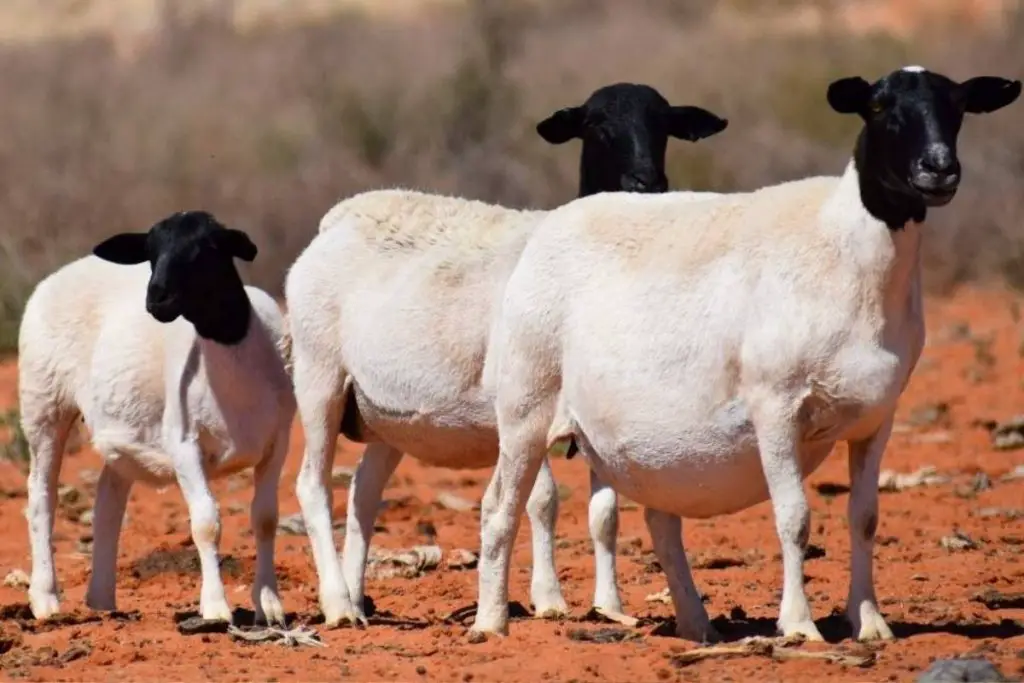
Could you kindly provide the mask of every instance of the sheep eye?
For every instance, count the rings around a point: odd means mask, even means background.
[[[883,112],[886,108],[886,104],[882,102],[877,100],[870,102],[869,107],[870,111],[875,114],[879,114]]]

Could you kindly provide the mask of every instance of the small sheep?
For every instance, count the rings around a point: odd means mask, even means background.
[[[959,83],[919,68],[898,70],[872,84],[855,77],[831,83],[827,99],[836,112],[858,114],[864,122],[852,159],[841,177],[816,177],[694,203],[613,193],[580,199],[550,213],[533,232],[510,279],[492,340],[501,454],[482,505],[477,632],[507,632],[509,555],[527,496],[551,444],[572,439],[601,479],[646,507],[645,518],[673,597],[678,635],[697,641],[716,637],[691,576],[681,539],[681,517],[710,518],[771,500],[782,549],[784,581],[778,626],[781,632],[821,640],[805,594],[802,561],[811,528],[802,479],[817,468],[840,439],[849,443],[851,576],[847,615],[859,640],[893,638],[877,604],[872,576],[872,549],[878,522],[877,488],[880,463],[891,430],[895,406],[918,359],[924,339],[919,258],[926,210],[951,201],[961,180],[955,145],[964,114],[993,112],[1015,101],[1022,83],[986,76]]]
[[[284,613],[278,594],[273,560],[278,513],[277,492],[295,408],[291,384],[279,351],[284,332],[283,318],[275,301],[260,289],[244,287],[232,259],[254,260],[258,250],[244,232],[225,228],[206,212],[183,212],[168,217],[143,233],[117,234],[95,247],[94,254],[70,263],[42,281],[27,302],[19,336],[19,386],[22,423],[31,451],[27,512],[33,564],[29,596],[34,616],[45,619],[60,610],[52,544],[57,485],[66,438],[80,414],[105,462],[98,481],[94,511],[92,572],[85,601],[94,610],[114,610],[118,540],[130,488],[137,479],[156,486],[177,480],[188,506],[192,533],[202,569],[201,616],[207,619],[231,620],[231,613],[220,577],[217,554],[220,532],[218,510],[207,481],[254,466],[255,488],[251,512],[257,548],[257,567],[252,593],[257,619],[283,623]]]
[[[362,193],[338,204],[321,221],[320,232],[291,268],[285,285],[293,347],[294,379],[307,448],[296,486],[319,575],[321,608],[330,626],[344,620],[363,621],[364,574],[368,548],[383,487],[405,452],[431,465],[455,468],[481,468],[493,465],[497,457],[492,381],[485,379],[491,323],[506,280],[526,239],[546,212],[514,210],[470,200],[399,190]],[[622,188],[652,192],[665,190],[664,155],[668,135],[695,141],[723,130],[728,122],[698,107],[672,107],[649,86],[618,84],[597,90],[584,105],[560,110],[537,126],[539,134],[553,144],[583,138],[580,191],[586,194]],[[539,616],[567,612],[554,567],[554,529],[558,500],[554,481],[546,463],[530,502],[534,565],[532,599]],[[622,611],[615,575],[616,500],[614,492],[593,476],[589,526],[595,543],[597,573],[594,603],[611,610]],[[350,488],[342,572],[332,535],[330,475],[338,430],[351,440],[368,444]]]

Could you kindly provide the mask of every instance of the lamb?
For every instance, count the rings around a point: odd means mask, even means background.
[[[320,603],[328,625],[366,621],[362,610],[367,552],[383,487],[405,452],[429,464],[453,468],[481,468],[493,465],[497,457],[492,385],[481,382],[492,318],[507,278],[527,237],[546,212],[514,210],[477,201],[399,190],[366,192],[339,203],[322,219],[319,233],[290,269],[285,286],[293,348],[294,380],[307,447],[296,486],[320,581]],[[555,145],[582,137],[580,194],[623,188],[639,192],[662,192],[667,186],[663,161],[668,135],[693,141],[721,132],[728,122],[698,107],[671,106],[652,87],[620,83],[599,89],[581,106],[559,110],[536,126],[541,137]],[[534,552],[533,603],[539,616],[566,613],[554,566],[554,526],[558,504],[556,486],[546,464],[529,503]],[[595,604],[621,612],[614,562],[617,515],[615,493],[593,477],[590,520],[597,565]],[[350,487],[342,572],[331,531],[333,446],[339,431],[351,440],[368,444]]]
[[[218,510],[207,481],[254,466],[255,490],[250,514],[258,552],[252,598],[258,620],[285,623],[275,575],[274,545],[278,516],[278,486],[296,406],[291,384],[279,350],[286,330],[278,304],[264,291],[243,285],[232,259],[254,260],[258,250],[243,231],[226,228],[207,212],[193,211],[172,214],[145,232],[117,234],[94,247],[93,254],[70,263],[41,281],[27,302],[19,334],[19,386],[22,423],[31,451],[27,510],[32,558],[29,600],[35,618],[48,618],[60,610],[52,544],[56,492],[65,443],[75,421],[81,415],[105,461],[97,485],[93,527],[94,547],[86,604],[95,610],[114,610],[118,540],[128,496],[135,480],[158,486],[177,480],[187,503],[202,572],[200,611],[204,619],[232,620],[220,575],[217,554],[220,532]]]
[[[841,439],[849,444],[851,573],[846,614],[859,641],[893,638],[876,602],[871,554],[878,523],[877,488],[880,462],[891,431],[896,404],[918,360],[924,340],[919,254],[926,211],[950,203],[962,178],[955,145],[964,114],[994,112],[1019,98],[1021,82],[983,76],[960,83],[916,66],[896,71],[871,84],[856,76],[829,85],[827,101],[839,113],[859,115],[864,122],[852,158],[841,177],[816,177],[697,202],[611,193],[580,199],[554,211],[534,230],[507,284],[482,382],[494,382],[501,454],[482,503],[478,609],[474,632],[507,634],[509,556],[527,495],[551,445],[571,439],[601,479],[643,505],[656,554],[667,575],[680,637],[699,641],[717,638],[694,584],[681,540],[681,517],[706,518],[729,514],[770,498],[782,551],[784,582],[778,629],[820,640],[804,590],[803,555],[811,529],[803,483]]]

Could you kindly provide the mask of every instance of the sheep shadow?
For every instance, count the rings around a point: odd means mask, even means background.
[[[136,579],[142,581],[164,574],[188,575],[201,576],[201,566],[196,549],[191,544],[172,549],[162,548],[154,550],[132,563],[131,574]],[[221,572],[232,578],[238,578],[243,572],[242,564],[238,559],[229,554],[225,554],[219,558],[219,565]]]
[[[896,639],[905,639],[920,635],[941,634],[960,636],[971,640],[992,639],[1004,640],[1024,635],[1024,624],[1011,619],[1003,619],[997,623],[964,623],[953,621],[933,623],[924,623],[900,621],[888,621]],[[735,641],[754,636],[765,637],[774,637],[778,635],[775,620],[770,618],[738,618],[721,615],[711,621],[725,641]],[[814,621],[825,641],[835,644],[854,637],[850,626],[843,615],[832,615]],[[675,637],[675,619],[669,619],[660,623],[650,634],[656,636]]]

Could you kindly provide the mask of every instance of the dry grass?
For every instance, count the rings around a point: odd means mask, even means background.
[[[713,5],[699,0],[554,0],[544,3],[492,0],[433,3],[397,22],[351,11],[304,23],[253,23],[241,29],[218,13],[186,13],[163,25],[156,41],[125,60],[110,37],[91,35],[0,47],[0,91],[7,93],[0,115],[0,345],[13,346],[20,304],[38,278],[114,231],[143,229],[172,210],[202,207],[254,235],[261,253],[246,275],[254,283],[278,291],[287,267],[315,232],[319,217],[338,199],[364,189],[400,184],[520,206],[552,207],[574,196],[578,145],[551,148],[534,133],[533,124],[556,108],[577,103],[599,85],[623,79],[651,83],[674,102],[701,104],[731,119],[726,133],[698,144],[672,142],[668,162],[672,186],[722,190],[745,189],[814,173],[837,173],[848,156],[857,122],[830,112],[823,97],[829,79],[854,73],[873,78],[903,63],[924,63],[960,79],[985,72],[1021,78],[1024,68],[1023,21],[1004,21],[1001,33],[932,21],[928,31],[908,39],[824,29],[821,22],[797,23],[801,2],[789,0],[770,11],[780,19],[753,33],[740,20],[748,0]],[[997,277],[1024,284],[1024,187],[1024,103],[968,123],[960,140],[967,182],[953,206],[936,214],[925,257],[929,284],[935,292],[965,279]],[[822,3],[826,16],[842,3]]]

